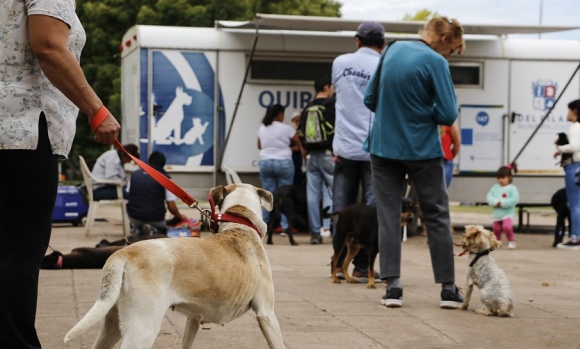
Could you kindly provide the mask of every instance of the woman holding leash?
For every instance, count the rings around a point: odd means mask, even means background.
[[[0,45],[0,75],[2,83],[0,90],[0,161],[3,167],[0,173],[0,282],[4,285],[0,289],[0,348],[41,348],[35,327],[39,269],[50,239],[52,214],[57,192],[58,176],[58,161],[67,158],[75,133],[76,120],[79,109],[90,118],[97,114],[106,114],[106,118],[94,135],[94,141],[112,145],[120,130],[119,124],[104,106],[87,81],[78,62],[85,39],[85,33],[75,13],[75,2],[71,0],[5,0],[0,3],[0,22],[5,27]],[[33,220],[29,211],[25,207],[32,207]]]
[[[365,105],[376,112],[371,131],[363,148],[371,154],[372,181],[376,199],[379,221],[379,252],[381,279],[386,280],[387,290],[381,301],[386,307],[402,307],[403,286],[400,280],[401,248],[400,214],[403,195],[406,185],[406,175],[414,183],[425,219],[435,282],[442,284],[440,307],[455,309],[463,302],[455,283],[452,237],[449,230],[450,223],[448,199],[444,178],[443,155],[439,132],[439,125],[453,125],[458,115],[457,102],[447,60],[453,52],[462,53],[464,49],[463,30],[458,21],[444,17],[430,19],[420,32],[421,40],[392,42],[383,52],[383,57],[365,92]],[[373,88],[377,79],[378,88]]]
[[[568,136],[569,144],[557,146],[557,150],[554,154],[554,158],[563,154],[572,154],[572,162],[564,165],[565,179],[565,186],[571,218],[571,229],[569,242],[564,243],[560,243],[555,247],[565,249],[580,250],[580,187],[576,183],[576,174],[579,170],[580,166],[580,125],[579,121],[580,105],[580,99],[573,101],[568,104],[568,114],[567,118],[572,124],[568,132]]]

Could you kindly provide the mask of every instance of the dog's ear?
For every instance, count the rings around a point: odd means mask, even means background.
[[[210,190],[210,194],[212,197],[215,205],[219,207],[220,207],[223,202],[223,200],[226,195],[226,190],[225,186],[221,185],[215,187]]]
[[[260,198],[260,203],[262,207],[268,211],[271,211],[273,207],[273,195],[268,191],[261,188],[256,188],[256,190]]]

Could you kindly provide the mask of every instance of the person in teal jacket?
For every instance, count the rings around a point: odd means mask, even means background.
[[[519,202],[519,192],[516,186],[512,184],[513,177],[512,175],[511,166],[501,166],[497,172],[497,183],[493,185],[487,194],[486,200],[488,205],[492,207],[492,215],[491,213],[493,231],[498,241],[501,241],[502,231],[506,235],[509,249],[515,249],[516,247],[512,222],[515,217],[515,212],[516,206]]]
[[[440,307],[447,309],[457,309],[463,300],[455,284],[455,275],[452,237],[450,231],[449,202],[444,180],[443,153],[439,133],[439,125],[453,125],[458,115],[458,107],[447,59],[454,52],[462,53],[464,49],[463,29],[458,21],[444,17],[430,19],[420,32],[421,40],[406,40],[393,42],[383,52],[384,58],[369,82],[365,91],[364,100],[366,106],[376,113],[363,149],[370,153],[373,185],[379,220],[379,254],[381,278],[387,282],[387,290],[380,303],[387,307],[401,307],[403,291],[400,279],[401,263],[401,238],[400,217],[402,197],[406,187],[406,175],[411,180],[417,191],[426,226],[435,282],[442,284]],[[375,103],[374,98],[374,80],[379,80]]]

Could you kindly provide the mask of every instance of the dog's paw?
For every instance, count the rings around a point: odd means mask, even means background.
[[[468,304],[463,303],[463,304],[460,305],[459,309],[464,310],[468,310]]]
[[[368,284],[367,287],[369,289],[376,289],[376,285],[374,284]]]

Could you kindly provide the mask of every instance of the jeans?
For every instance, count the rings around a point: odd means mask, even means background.
[[[371,180],[371,166],[369,161],[361,161],[351,160],[339,157],[335,165],[333,192],[333,212],[337,212],[356,202],[359,189],[362,186],[362,202],[368,205],[374,205],[375,201],[375,197]],[[368,253],[363,247],[352,262],[359,270],[366,270],[368,267]],[[346,251],[339,257],[338,265],[342,265],[343,260],[346,255]],[[334,228],[337,222],[337,217],[332,222]]]
[[[259,171],[263,189],[270,191],[273,194],[276,188],[287,185],[293,185],[294,165],[292,159],[265,159],[259,161]],[[288,222],[286,216],[282,214],[281,217],[281,226],[284,230],[288,229]],[[269,217],[269,212],[263,209],[263,219],[267,224]]]
[[[95,201],[106,200],[113,200],[118,199],[117,190],[117,186],[113,185],[106,185],[93,190],[93,197]],[[128,192],[126,189],[126,185],[122,187],[123,198],[128,200]]]
[[[379,226],[379,253],[381,280],[393,277],[399,278],[401,267],[401,232],[400,221],[402,197],[406,188],[405,174],[412,180],[417,192],[427,228],[428,242],[433,270],[436,283],[455,283],[454,270],[453,243],[450,228],[449,202],[444,180],[443,162],[442,158],[417,161],[403,161],[387,159],[371,155],[373,185],[376,195]]]
[[[311,151],[308,156],[306,165],[307,171],[307,190],[308,216],[309,226],[311,234],[320,234],[321,222],[321,202],[326,191],[325,187],[332,188],[333,184],[334,169],[333,154],[329,151]],[[331,203],[329,212],[332,212],[332,205]],[[325,205],[330,201],[325,200]]]
[[[450,185],[453,178],[454,167],[454,163],[453,160],[444,160],[444,164],[445,184],[448,189]]]
[[[573,162],[565,166],[564,165],[565,179],[565,186],[568,203],[570,211],[570,215],[572,224],[572,228],[570,234],[570,239],[575,240],[580,239],[580,186],[575,185],[575,173],[579,166],[580,166],[580,162]]]

